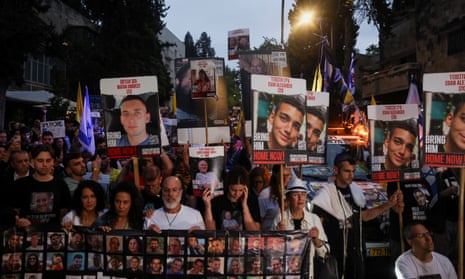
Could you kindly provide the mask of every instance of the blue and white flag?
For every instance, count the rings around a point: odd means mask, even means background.
[[[355,93],[355,76],[354,59],[354,53],[352,52],[351,56],[351,60],[349,70],[347,81],[347,83],[348,87],[351,92],[352,95],[356,94]]]
[[[93,129],[92,124],[90,105],[88,90],[87,85],[85,91],[84,104],[81,119],[79,131],[79,141],[82,145],[82,149],[89,151],[93,155],[95,152],[95,141]]]

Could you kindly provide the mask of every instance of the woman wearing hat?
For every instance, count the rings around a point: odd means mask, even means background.
[[[327,238],[320,220],[316,214],[310,212],[306,207],[308,190],[305,184],[305,182],[298,178],[295,178],[290,181],[285,192],[288,207],[284,212],[284,217],[283,219],[280,213],[276,216],[273,223],[273,230],[297,230],[308,231],[308,237],[311,238],[310,255],[310,274],[312,274],[311,278],[313,278],[313,259],[315,251],[319,257],[324,257],[328,250],[329,246],[326,244]]]

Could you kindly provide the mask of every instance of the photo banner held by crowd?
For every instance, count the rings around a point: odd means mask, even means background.
[[[425,94],[425,156],[424,165],[454,168],[463,168],[465,160],[465,144],[462,137],[457,133],[457,126],[460,121],[460,117],[465,110],[465,72],[452,73],[424,74],[423,90]]]
[[[370,121],[371,140],[371,152],[372,156],[371,161],[372,180],[378,182],[382,182],[419,179],[420,175],[418,135],[418,106],[414,104],[393,104],[391,105],[384,105],[368,106],[368,117]]]
[[[201,196],[205,188],[209,188],[215,196],[223,194],[223,182],[222,175],[224,168],[224,146],[209,146],[207,147],[189,147],[189,158],[191,167],[193,194],[199,197]]]
[[[75,278],[95,278],[99,276],[109,276],[147,278],[204,278],[203,276],[226,279],[235,276],[264,279],[276,276],[294,279],[308,277],[308,251],[310,243],[306,232],[299,231],[259,232],[194,231],[189,233],[185,231],[164,231],[160,233],[149,231],[118,230],[106,233],[77,227],[76,230],[67,233],[59,229],[18,231],[11,229],[3,231],[1,255],[2,262],[1,275],[6,276],[16,276],[13,278],[29,278],[33,276],[37,278],[64,278],[69,275]],[[9,241],[13,236],[20,241]]]
[[[328,117],[329,97],[329,93],[325,92],[319,92],[307,91],[306,110],[306,126],[305,130],[308,158],[308,163],[313,164],[325,164],[326,141]]]
[[[273,164],[296,163],[303,163],[307,162],[306,130],[305,120],[306,94],[306,83],[304,79],[298,79],[276,76],[252,75],[253,109],[253,148],[252,159],[254,164]]]
[[[108,154],[112,158],[123,158],[159,155],[161,150],[160,130],[161,120],[159,110],[158,88],[156,76],[140,76],[138,77],[132,77],[110,78],[100,80],[100,86],[104,111],[105,126]]]

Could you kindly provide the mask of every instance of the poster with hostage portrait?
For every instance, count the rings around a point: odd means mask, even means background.
[[[210,189],[214,196],[217,196],[223,194],[223,182],[222,175],[224,167],[224,146],[210,146],[208,147],[190,147],[189,149],[190,165],[192,177],[192,184],[194,196],[201,196],[204,189]]]
[[[326,136],[327,132],[326,132],[328,117],[329,93],[325,92],[315,92],[309,91],[307,95],[306,108],[305,114],[306,122],[305,131],[308,156],[308,162],[311,164],[325,164]]]
[[[155,156],[160,154],[161,141],[160,138],[160,121],[157,80],[156,76],[142,76],[140,77],[131,77],[100,79],[100,86],[104,110],[105,126],[108,154],[109,158],[122,158],[148,156]]]
[[[392,105],[384,105],[368,106],[368,117],[370,121],[371,139],[371,153],[372,157],[371,161],[372,179],[377,182],[383,182],[420,179],[420,172],[418,140],[418,106],[415,104],[394,104]]]
[[[268,75],[290,77],[290,70],[288,64],[287,55],[285,51],[259,50],[261,51],[250,51],[240,52],[239,59],[242,97],[245,120],[252,120],[251,107],[252,109],[251,102],[251,74]]]
[[[306,125],[305,121],[306,97],[306,85],[305,80],[283,77],[256,75],[252,75],[253,109],[252,130],[253,136],[253,153],[252,157],[254,164],[272,164],[295,163],[302,163],[307,162]]]
[[[200,98],[204,98],[211,97],[216,98],[216,65],[215,60],[211,59],[204,59],[200,60],[190,60],[190,71],[192,90],[192,99]]]
[[[425,157],[424,164],[432,166],[438,166],[452,168],[462,168],[465,160],[465,141],[463,137],[463,132],[465,129],[465,123],[462,116],[465,115],[465,72],[454,72],[456,73],[425,74],[423,89],[425,93],[425,132],[424,149]]]
[[[248,27],[243,29],[239,29],[228,31],[228,58],[229,60],[233,60],[238,59],[239,55],[239,51],[241,51],[250,50],[249,35],[249,31]]]

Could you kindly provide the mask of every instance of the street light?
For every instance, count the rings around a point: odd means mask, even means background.
[[[281,44],[283,48],[284,45],[284,12],[285,0],[282,0],[281,11]]]

